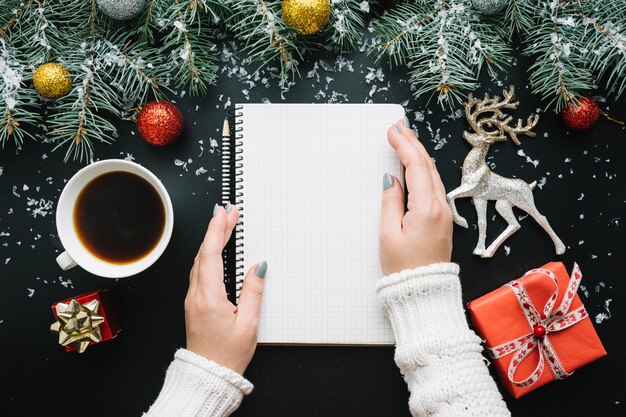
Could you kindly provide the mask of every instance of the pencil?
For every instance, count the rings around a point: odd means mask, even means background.
[[[224,120],[223,126],[222,137],[223,139],[227,139],[230,138],[230,129],[229,124],[227,116]]]

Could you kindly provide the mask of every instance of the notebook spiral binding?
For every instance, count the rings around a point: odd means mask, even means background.
[[[229,202],[236,204],[240,213],[240,217],[235,229],[235,242],[231,252],[234,253],[235,269],[234,277],[235,281],[235,299],[238,300],[241,290],[245,273],[243,263],[244,244],[243,239],[244,216],[243,185],[241,184],[243,180],[243,129],[242,122],[243,110],[241,106],[236,106],[228,112],[234,119],[234,135],[228,138],[224,138],[222,142],[222,203],[225,204]]]

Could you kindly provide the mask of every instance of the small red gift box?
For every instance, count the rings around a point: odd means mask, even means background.
[[[81,354],[90,345],[115,338],[121,330],[107,290],[98,291],[84,294],[61,301],[51,306],[56,321],[51,326],[51,330],[59,334],[59,343],[69,352],[76,350]]]
[[[480,335],[486,342],[489,352],[494,359],[495,366],[505,387],[516,399],[556,379],[562,379],[568,376],[575,370],[606,355],[605,350],[577,293],[582,277],[579,267],[575,263],[571,280],[562,262],[552,262],[530,271],[521,278],[511,282],[469,303],[468,308],[472,322]]]

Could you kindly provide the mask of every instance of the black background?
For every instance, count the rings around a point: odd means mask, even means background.
[[[62,151],[52,152],[53,144],[27,142],[20,153],[10,143],[0,154],[0,320],[0,414],[4,416],[41,415],[140,416],[156,398],[174,351],[185,344],[183,306],[189,269],[215,203],[220,201],[220,147],[210,147],[211,138],[218,141],[228,102],[283,101],[274,78],[265,86],[259,78],[253,88],[239,67],[241,55],[229,56],[224,49],[232,50],[231,42],[220,43],[220,79],[205,98],[175,98],[186,119],[184,135],[178,143],[166,149],[151,148],[138,137],[132,122],[115,120],[120,135],[112,145],[97,144],[95,159],[132,157],[159,176],[169,191],[175,210],[175,227],[169,247],[156,265],[136,277],[114,280],[96,277],[78,268],[63,273],[54,260],[61,250],[54,222],[54,207],[65,182],[83,165],[62,162]],[[477,238],[474,208],[468,200],[458,200],[459,211],[470,221],[470,230],[455,227],[453,260],[460,263],[465,302],[474,299],[548,261],[562,260],[570,270],[574,260],[581,264],[588,296],[580,292],[592,318],[605,311],[605,302],[610,299],[610,318],[595,326],[610,355],[577,371],[569,379],[548,385],[518,401],[503,393],[514,416],[624,416],[626,366],[624,256],[623,234],[625,129],[602,118],[592,130],[583,134],[568,133],[558,114],[542,113],[535,138],[522,137],[522,150],[539,165],[528,162],[511,141],[493,146],[489,159],[498,173],[531,181],[546,178],[545,186],[534,191],[537,206],[569,248],[563,256],[555,256],[551,240],[529,217],[521,221],[522,229],[506,242],[493,259],[481,259],[471,254]],[[393,361],[393,348],[347,347],[259,347],[246,375],[256,386],[237,412],[238,416],[408,416],[408,392]],[[383,68],[384,78],[368,82],[365,75],[380,66],[361,51],[344,56],[353,62],[353,72],[323,70],[320,59],[335,67],[335,54],[322,51],[301,66],[302,77],[284,95],[284,102],[330,102],[335,90],[337,101],[366,102],[373,85],[389,90],[374,92],[371,101],[405,103],[408,114],[423,142],[435,158],[448,191],[460,183],[460,165],[470,147],[460,138],[466,121],[438,108],[436,103],[412,99],[405,70]],[[62,299],[104,287],[110,289],[123,330],[116,340],[90,347],[85,354],[65,353],[48,329],[53,320],[50,305]],[[514,82],[521,105],[516,115],[524,118],[544,105],[529,92],[525,72],[530,62],[517,51],[511,68],[497,80],[485,80],[477,93],[496,92]],[[34,217],[28,198],[53,201],[47,215]],[[599,103],[616,118],[626,119],[625,101]],[[490,206],[488,242],[505,227]],[[448,143],[435,151],[437,130]],[[306,76],[315,68],[321,79]],[[175,164],[175,158],[188,163],[186,167]],[[200,166],[209,172],[195,175]],[[424,121],[415,115],[417,111],[424,113]],[[261,78],[272,73],[263,69]]]

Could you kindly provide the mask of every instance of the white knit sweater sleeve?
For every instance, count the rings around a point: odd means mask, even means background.
[[[474,417],[511,416],[488,370],[481,353],[481,339],[469,329],[463,309],[458,265],[451,263],[440,263],[409,270],[405,270],[382,278],[378,283],[376,289],[381,307],[391,322],[396,340],[395,360],[408,385],[410,393],[409,407],[413,416],[452,417]]]
[[[168,368],[164,384],[158,398],[144,417],[226,417],[233,413],[239,406],[243,397],[252,391],[253,385],[242,376],[230,369],[221,366],[216,363],[185,349],[180,349],[175,353],[175,358]]]

